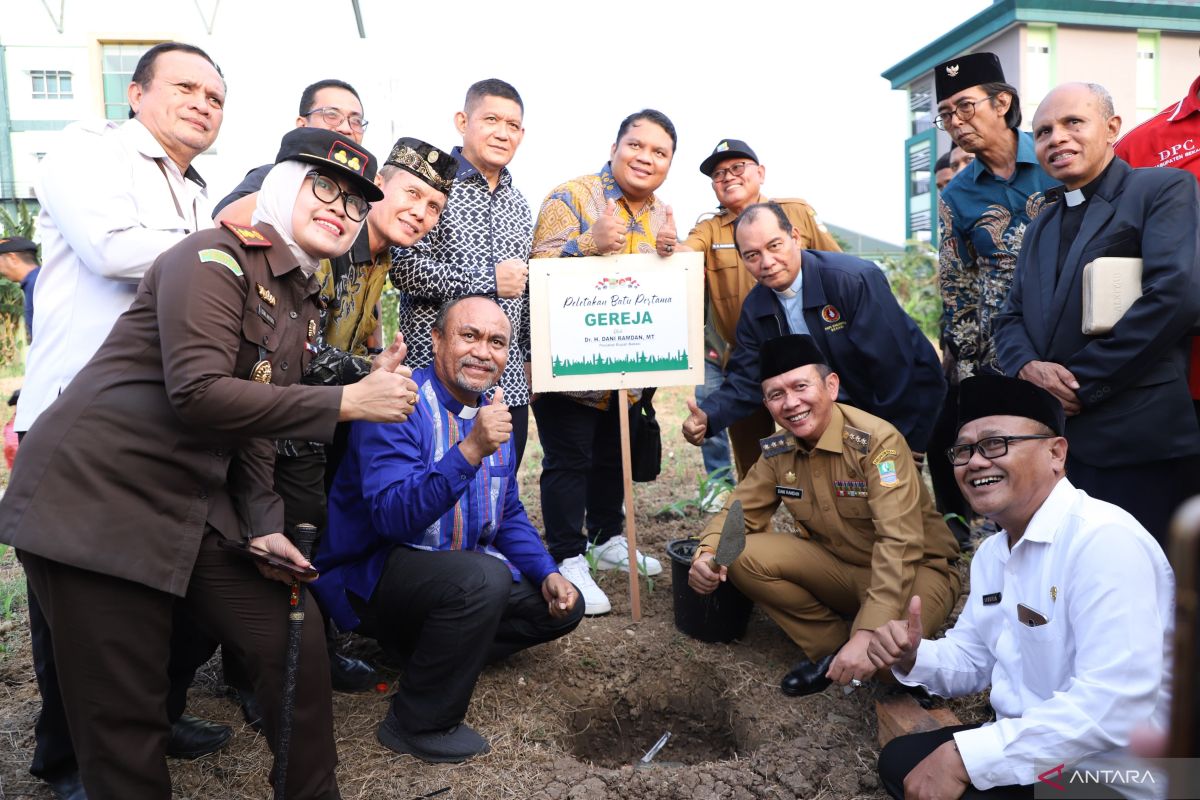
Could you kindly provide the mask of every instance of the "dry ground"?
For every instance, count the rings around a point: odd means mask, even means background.
[[[586,619],[572,635],[486,670],[477,687],[467,720],[492,742],[492,753],[463,765],[434,766],[393,754],[377,743],[374,730],[385,711],[398,674],[384,664],[372,641],[349,637],[350,650],[380,665],[387,692],[334,696],[341,792],[345,798],[570,800],[764,798],[882,798],[875,774],[877,751],[873,700],[883,689],[874,686],[846,695],[835,686],[811,698],[788,699],[777,690],[778,680],[798,656],[795,646],[757,609],[742,641],[726,645],[703,644],[679,633],[673,625],[672,571],[665,554],[667,542],[699,533],[704,521],[693,509],[684,519],[656,516],[663,505],[696,495],[701,468],[698,449],[685,444],[678,433],[688,390],[670,388],[656,397],[664,438],[664,469],[657,483],[635,485],[639,542],[665,562],[664,573],[642,587],[643,621],[631,622],[627,581],[622,573],[602,573],[600,583],[614,601],[611,615]],[[225,751],[195,762],[171,762],[176,796],[201,799],[266,798],[269,755],[264,739],[242,724],[236,705],[224,695],[216,660],[202,672],[190,693],[189,711],[234,726],[237,734]],[[31,667],[23,603],[17,599],[0,642],[0,798],[49,798],[49,792],[27,774],[39,701]],[[537,476],[541,452],[532,434],[523,469],[523,498],[536,525],[539,521]],[[674,736],[648,769],[630,766],[667,730]],[[0,589],[22,578],[10,551],[0,558]],[[964,720],[976,719],[987,707],[979,698],[954,705]]]

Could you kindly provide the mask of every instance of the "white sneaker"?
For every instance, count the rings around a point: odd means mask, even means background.
[[[603,544],[596,546],[589,546],[589,550],[593,555],[597,569],[609,570],[618,568],[622,571],[629,572],[627,540],[622,536],[614,536]],[[639,551],[635,551],[637,562],[646,576],[654,576],[660,574],[663,570],[661,563],[653,557],[644,555]]]
[[[585,615],[597,615],[609,613],[611,609],[611,604],[606,594],[595,582],[591,575],[589,564],[584,554],[565,560],[558,564],[559,571],[562,576],[575,585],[580,592],[585,603]]]

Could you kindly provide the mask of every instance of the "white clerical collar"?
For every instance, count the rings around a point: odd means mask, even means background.
[[[782,291],[774,291],[780,298],[787,299],[791,299],[797,297],[800,293],[802,289],[803,277],[803,269],[799,270],[795,279],[789,288]]]
[[[474,407],[463,405],[461,409],[455,413],[457,417],[464,419],[473,419],[477,414],[479,410],[479,406],[474,406]]]
[[[1076,207],[1082,204],[1088,200],[1081,188],[1064,192],[1064,198],[1068,207]]]

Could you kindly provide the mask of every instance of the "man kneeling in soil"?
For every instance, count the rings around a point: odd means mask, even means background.
[[[1065,476],[1067,449],[1063,406],[1052,394],[1032,383],[1008,377],[976,376],[960,383],[957,443],[947,451],[960,488],[974,510],[1003,527],[980,545],[971,565],[970,593],[956,625],[939,641],[924,640],[914,621],[893,621],[876,631],[867,653],[876,667],[890,667],[899,681],[951,697],[987,690],[998,720],[993,723],[953,727],[895,738],[880,753],[879,770],[885,789],[895,798],[1032,798],[1039,777],[1050,772],[1059,789],[1086,774],[1106,776],[1116,794],[1092,782],[1087,797],[1153,797],[1164,788],[1163,775],[1152,785],[1126,751],[1133,729],[1149,721],[1164,730],[1169,706],[1169,655],[1173,622],[1173,573],[1159,545],[1129,513],[1077,490]],[[909,617],[918,615],[925,597],[918,591],[910,604]]]
[[[737,588],[761,606],[806,655],[781,681],[783,693],[796,696],[819,692],[831,683],[860,685],[877,671],[866,654],[873,630],[901,617],[913,593],[926,599],[921,620],[924,633],[931,634],[941,626],[958,597],[960,583],[952,563],[959,555],[957,543],[931,502],[904,437],[891,424],[862,410],[836,402],[840,383],[811,336],[795,334],[769,340],[760,352],[760,377],[765,404],[782,431],[761,441],[763,455],[731,494],[729,502],[741,500],[747,534],[744,552],[730,565],[714,569],[713,560],[727,512],[717,513],[705,530],[689,575],[689,586],[705,595],[729,577]],[[772,531],[771,519],[781,500],[797,522],[796,534]]]
[[[316,565],[323,575],[313,586],[338,625],[373,637],[406,657],[406,666],[390,711],[378,729],[378,738],[387,748],[432,762],[458,762],[490,750],[485,739],[462,722],[483,665],[571,632],[584,613],[577,589],[559,573],[519,500],[510,414],[498,387],[490,403],[482,395],[495,386],[508,358],[510,324],[502,309],[492,299],[469,295],[444,305],[432,328],[433,363],[412,375],[419,388],[417,407],[405,425],[352,425],[347,451],[330,491],[328,532]]]

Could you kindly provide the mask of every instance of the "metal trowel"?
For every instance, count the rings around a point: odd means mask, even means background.
[[[746,535],[743,508],[740,500],[734,500],[728,509],[727,516],[722,529],[722,534],[717,546],[713,564],[714,569],[721,566],[729,567],[744,550]]]

